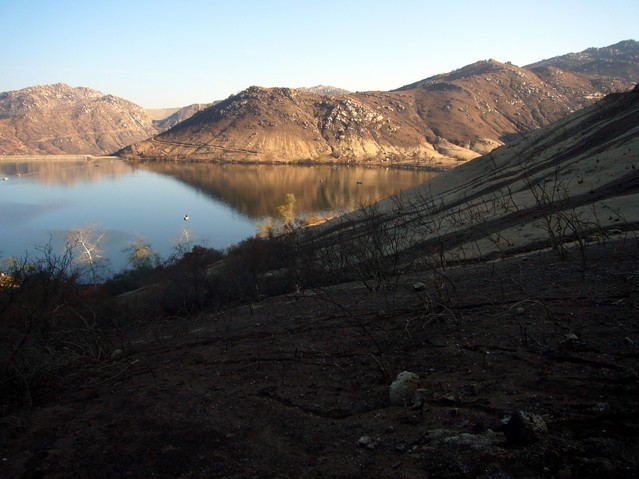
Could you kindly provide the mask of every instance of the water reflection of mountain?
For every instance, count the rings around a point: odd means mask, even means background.
[[[4,161],[0,162],[0,176],[9,177],[21,177],[28,178],[35,182],[44,184],[70,186],[77,183],[97,182],[107,176],[120,176],[132,172],[132,166],[122,160],[107,158],[96,158],[87,160],[61,159],[50,160],[44,157],[40,159],[34,160]]]
[[[197,188],[214,198],[225,203],[249,217],[255,219],[276,214],[277,205],[282,204],[287,193],[293,193],[297,201],[297,210],[301,212],[315,212],[339,209],[351,209],[383,198],[422,182],[437,174],[432,172],[386,168],[374,168],[343,166],[309,166],[214,164],[155,163],[139,165],[144,169],[171,176]]]

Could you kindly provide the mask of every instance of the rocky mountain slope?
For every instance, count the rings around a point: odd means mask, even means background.
[[[630,89],[638,79],[636,68],[639,42],[627,41],[605,48],[588,50],[581,54],[567,55],[574,60],[550,59],[525,69],[491,60],[478,62],[447,74],[437,75],[391,92],[373,92],[322,95],[306,90],[252,87],[203,111],[176,127],[148,141],[136,144],[120,152],[123,157],[134,159],[182,159],[204,161],[267,161],[274,162],[319,161],[349,161],[415,165],[448,168],[485,153],[525,133],[546,125],[597,100],[609,91]]]
[[[635,41],[625,41],[609,47],[591,49],[546,60],[521,68],[491,60],[478,62],[447,74],[437,75],[391,92],[352,93],[333,87],[321,86],[297,89],[264,89],[253,87],[219,104],[212,105],[196,104],[180,109],[168,117],[153,120],[143,109],[125,100],[85,88],[73,88],[63,84],[39,86],[0,94],[0,154],[98,154],[111,153],[127,145],[136,145],[120,153],[127,158],[180,158],[203,161],[347,161],[396,163],[447,168],[480,155],[528,131],[543,126],[591,103],[611,91],[627,91],[639,78],[639,44]],[[210,110],[197,120],[145,143],[146,139],[171,128],[208,106]]]
[[[339,238],[339,243],[351,245],[369,241],[373,218],[374,229],[383,231],[392,230],[394,239],[402,240],[383,246],[388,251],[419,251],[422,256],[442,264],[512,255],[547,247],[562,256],[581,255],[589,245],[639,229],[639,84],[631,92],[611,94],[595,104],[479,158],[434,178],[417,187],[381,202],[371,209],[357,211],[316,228],[322,243],[334,243],[330,238]]]
[[[557,84],[561,83],[552,79],[559,71],[580,75],[591,83],[593,87],[601,89],[609,88],[608,92],[621,91],[628,89],[628,80],[639,78],[639,49],[636,41],[628,40],[607,47],[599,48],[591,48],[578,53],[573,53],[544,60],[525,66],[525,68],[532,71],[549,83]]]
[[[0,93],[0,154],[24,155],[29,154],[106,154],[114,152],[123,146],[149,137],[157,133],[151,121],[142,108],[124,99],[82,87],[73,88],[65,84],[57,84],[31,87],[16,91]]]

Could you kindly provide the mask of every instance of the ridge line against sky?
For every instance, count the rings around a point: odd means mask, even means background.
[[[442,2],[411,0],[298,0],[176,1],[152,0],[0,0],[0,16],[4,28],[0,29],[0,92],[22,89],[29,86],[63,82],[73,86],[83,86],[118,96],[148,108],[177,107],[223,99],[252,85],[303,87],[325,84],[356,91],[390,90],[488,58],[521,66],[556,56],[639,38],[639,0],[578,1],[468,1]]]

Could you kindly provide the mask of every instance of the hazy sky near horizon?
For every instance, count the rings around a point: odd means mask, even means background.
[[[223,99],[252,85],[293,87],[331,85],[354,91],[389,90],[478,61],[491,58],[521,66],[558,55],[611,45],[625,39],[639,39],[639,0],[481,1],[369,0],[179,0],[0,0],[0,92],[59,82],[92,88],[130,100],[146,108],[175,107]]]

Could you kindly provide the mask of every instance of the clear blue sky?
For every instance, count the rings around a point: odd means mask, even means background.
[[[439,0],[170,0],[0,0],[0,92],[36,85],[63,82],[73,86],[86,86],[127,99],[147,108],[173,107],[222,99],[251,85],[300,87],[326,84],[357,91],[392,89],[487,58],[521,66],[547,58],[592,47],[602,47],[628,39],[639,39],[639,0],[467,1]]]

